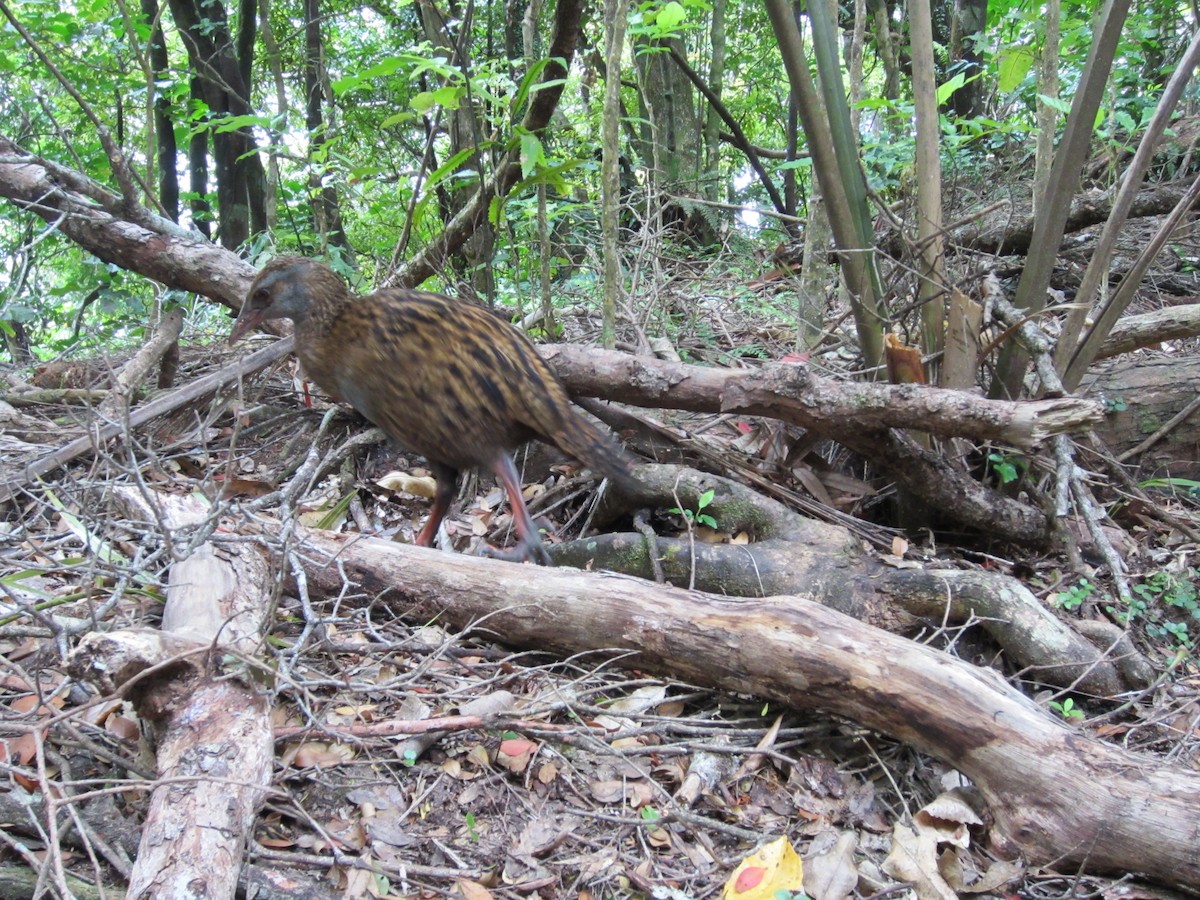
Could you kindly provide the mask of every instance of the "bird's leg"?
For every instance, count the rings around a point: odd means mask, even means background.
[[[497,558],[517,561],[531,560],[542,565],[553,565],[553,561],[540,538],[539,532],[529,513],[522,494],[522,485],[512,457],[508,452],[502,451],[493,466],[493,470],[502,483],[508,496],[519,540],[519,546],[516,553],[506,554],[493,548],[489,548],[489,554]]]
[[[424,547],[432,547],[437,535],[441,523],[457,491],[458,472],[453,468],[437,464],[430,464],[436,480],[435,494],[429,517],[415,540],[416,545]]]

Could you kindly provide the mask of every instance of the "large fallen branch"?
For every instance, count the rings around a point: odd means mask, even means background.
[[[694,541],[687,536],[608,533],[549,547],[556,564],[618,571],[730,597],[757,597],[800,594],[876,627],[907,636],[931,627],[954,627],[974,622],[994,640],[1008,660],[1037,680],[1103,698],[1149,686],[1156,675],[1118,627],[1087,640],[1052,613],[1018,580],[996,572],[898,562],[894,566],[879,562],[848,529],[796,514],[779,503],[732,480],[673,465],[641,465],[634,471],[640,486],[637,496],[617,499],[655,508],[697,508],[702,494],[706,499],[705,510],[721,533],[748,535],[748,543]]]
[[[991,836],[997,851],[1077,871],[1139,873],[1162,883],[1200,891],[1200,774],[1154,763],[1065,727],[994,674],[876,629],[801,597],[737,600],[655,585],[627,577],[559,569],[544,569],[441,553],[370,538],[306,531],[305,573],[308,592],[345,598],[346,578],[368,597],[386,599],[403,615],[425,621],[435,618],[459,628],[487,619],[479,630],[508,643],[568,655],[591,650],[633,650],[630,665],[714,687],[769,698],[796,708],[836,714],[892,736],[957,768],[977,784],[995,816]]]
[[[806,367],[782,364],[755,370],[734,371],[669,362],[608,351],[557,345],[541,349],[572,393],[631,403],[641,406],[707,412],[736,412],[773,417],[801,426],[844,444],[950,520],[1004,539],[1035,545],[1048,541],[1051,523],[1040,509],[990,490],[942,455],[919,446],[903,429],[915,429],[946,437],[968,437],[980,441],[996,440],[1018,447],[1032,447],[1054,435],[1089,428],[1105,418],[1102,404],[1073,397],[1020,403],[989,400],[967,392],[912,385],[890,385],[843,382],[817,375]]]
[[[847,381],[822,376],[803,365],[779,364],[761,368],[732,370],[669,362],[624,353],[555,344],[540,349],[574,393],[652,408],[682,409],[699,412],[734,412],[772,417],[824,433],[831,428],[876,431],[882,428],[913,429],[947,437],[966,437],[981,441],[999,441],[1023,449],[1032,449],[1054,435],[1084,430],[1104,420],[1104,406],[1096,401],[1067,398],[1016,403],[987,399],[968,392],[908,384],[896,385]]]
[[[122,690],[154,732],[159,781],[153,789],[127,896],[133,898],[234,897],[248,834],[270,781],[274,756],[268,696],[245,680],[230,677],[221,670],[229,650],[252,656],[257,650],[270,606],[261,599],[269,578],[264,558],[246,545],[226,549],[218,556],[206,542],[171,568],[162,631],[139,629],[92,633],[85,637],[72,655],[72,675],[92,682],[104,693]],[[157,521],[178,540],[187,526],[199,526],[212,511],[194,499],[159,495],[154,510],[131,488],[117,490],[117,498],[143,520]]]

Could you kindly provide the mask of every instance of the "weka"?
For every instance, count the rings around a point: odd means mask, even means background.
[[[533,437],[550,443],[599,473],[627,486],[635,484],[624,450],[581,415],[532,343],[504,319],[481,307],[431,293],[389,288],[362,297],[353,296],[339,276],[325,265],[303,257],[289,256],[273,259],[254,279],[229,338],[231,344],[268,319],[291,318],[295,324],[295,348],[305,373],[333,398],[350,404],[398,444],[427,458],[437,482],[431,514],[415,542],[430,547],[457,489],[459,471],[473,467],[488,468],[498,476],[510,500],[519,540],[519,557],[547,564],[551,561],[527,510],[511,451]]]

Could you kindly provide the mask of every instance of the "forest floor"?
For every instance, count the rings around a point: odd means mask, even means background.
[[[254,829],[243,884],[253,897],[713,897],[759,844],[784,834],[804,859],[804,885],[813,897],[881,897],[905,893],[889,854],[908,852],[938,832],[937,874],[955,892],[1035,898],[1170,896],[1137,881],[997,860],[967,802],[969,787],[954,769],[853,724],[654,677],[623,666],[621,651],[570,658],[510,649],[481,626],[456,634],[435,621],[407,622],[370,598],[347,596],[302,604],[286,585],[262,653],[272,671],[277,757],[271,793]],[[428,479],[418,460],[346,442],[368,427],[351,414],[307,397],[287,365],[247,381],[240,393],[219,392],[38,484],[8,505],[0,530],[0,726],[6,785],[0,788],[0,874],[60,868],[74,878],[75,896],[115,895],[134,855],[154,764],[144,729],[127,701],[94,697],[67,675],[65,659],[81,632],[158,625],[170,561],[159,527],[115,517],[104,498],[113,484],[250,503],[284,485],[313,449],[332,455],[329,474],[301,495],[295,514],[308,525],[411,539],[427,508]],[[1145,607],[1127,620],[1139,646],[1163,673],[1154,687],[1136,697],[1058,702],[1057,713],[1081,732],[1196,768],[1200,738],[1196,546],[1176,536],[1131,530],[1130,576]],[[674,345],[688,361],[737,366],[786,357],[791,334],[781,302],[709,273],[665,290],[662,314],[676,322]],[[107,362],[69,360],[43,373],[10,372],[4,399],[18,403],[26,380],[47,391],[38,403],[22,402],[4,430],[47,448],[80,435],[103,392]],[[975,544],[963,551],[1019,578],[1062,617],[1112,617],[1105,572],[1049,554],[1038,556]],[[889,499],[835,447],[791,468],[792,487],[813,488],[842,512],[880,520]],[[766,462],[787,457],[795,432],[744,417],[663,416],[725,452]],[[508,521],[499,489],[470,479],[448,521],[449,537],[460,551],[482,538],[501,540]],[[571,467],[542,465],[527,493],[533,512],[567,535],[592,492],[571,479]],[[482,716],[492,727],[458,727],[419,737],[378,737],[378,724],[454,715]],[[185,351],[180,383],[229,363],[230,353],[209,343]],[[1200,527],[1200,505],[1186,490],[1161,493],[1174,514]],[[60,814],[55,837],[36,798],[54,795]],[[830,344],[809,363],[840,370],[841,350]],[[270,520],[274,509],[227,507],[228,517]],[[686,528],[679,511],[658,510],[657,528]],[[591,320],[567,319],[568,338],[586,341]],[[760,896],[779,897],[765,865]],[[701,539],[731,540],[710,528]]]

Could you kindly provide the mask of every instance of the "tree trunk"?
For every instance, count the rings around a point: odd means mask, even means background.
[[[1080,393],[1106,403],[1111,411],[1096,430],[1111,450],[1121,456],[1139,448],[1150,438],[1160,435],[1155,441],[1132,456],[1129,461],[1138,467],[1133,476],[1138,480],[1167,477],[1200,479],[1200,410],[1167,427],[1200,393],[1200,357],[1171,355],[1155,357],[1139,356],[1126,357],[1095,366],[1081,385]]]
[[[251,60],[240,60],[235,53],[224,6],[219,2],[203,3],[198,0],[170,0],[171,10],[184,41],[195,80],[210,116],[217,118],[248,115],[251,111],[248,86],[243,77]],[[238,250],[252,234],[252,226],[265,226],[263,173],[253,135],[248,125],[228,132],[211,131],[217,186],[220,241],[227,249]],[[255,22],[251,4],[251,14],[243,17],[238,44],[252,46]]]
[[[179,203],[180,197],[178,173],[176,160],[178,152],[170,101],[159,91],[154,94],[154,132],[159,185],[159,202],[169,217],[178,223],[180,211]],[[149,58],[156,82],[164,83],[168,77],[169,63],[164,34],[158,16],[158,8],[155,0],[142,0],[141,9],[146,22],[152,29],[149,47]]]
[[[447,224],[464,209],[474,203],[490,181],[491,161],[482,146],[490,126],[483,121],[484,108],[471,81],[470,35],[472,31],[470,14],[452,11],[444,12],[431,0],[419,0],[418,7],[425,36],[440,52],[448,63],[458,68],[466,85],[466,91],[457,108],[445,110],[450,140],[450,157],[469,150],[468,155],[458,167],[458,171],[474,173],[472,179],[454,182],[449,194],[450,208],[444,212]],[[477,222],[460,247],[468,277],[476,293],[490,301],[495,296],[495,282],[491,264],[496,252],[496,233],[490,217],[484,217]]]
[[[325,122],[322,100],[328,93],[328,77],[323,62],[323,47],[320,23],[320,0],[304,0],[305,20],[305,52],[306,125],[309,136],[309,186],[314,219],[314,228],[324,247],[333,246],[348,254],[350,247],[343,226],[338,195],[332,184],[325,184],[322,176],[326,168],[324,147],[329,142],[331,125]]]
[[[949,104],[959,118],[973,118],[982,115],[986,84],[981,63],[980,46],[986,46],[987,0],[954,0],[952,14],[950,52],[951,65],[947,74],[951,77],[961,74],[966,78],[966,82],[950,96]]]

